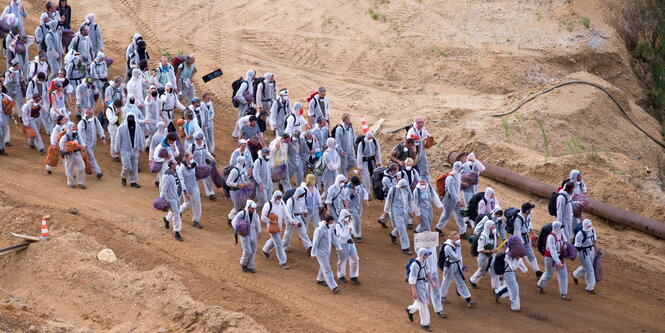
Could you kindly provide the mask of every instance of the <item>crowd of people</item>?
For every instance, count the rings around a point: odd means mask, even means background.
[[[338,282],[360,284],[358,243],[362,243],[363,207],[369,207],[369,200],[384,201],[382,214],[376,219],[382,228],[392,227],[389,240],[406,255],[413,256],[410,233],[438,231],[440,237],[451,216],[458,227],[439,248],[419,248],[407,268],[407,281],[412,287],[413,303],[405,310],[410,321],[418,310],[422,328],[430,331],[428,306],[430,300],[437,316],[446,318],[442,304],[449,304],[448,289],[454,280],[457,294],[471,307],[475,304],[465,278],[461,239],[470,240],[472,255],[477,256],[478,269],[468,280],[473,289],[488,275],[497,300],[509,296],[512,311],[521,311],[516,271],[528,272],[524,256],[538,278],[537,287],[541,293],[556,271],[561,298],[569,301],[564,250],[571,246],[578,250],[582,265],[571,274],[576,285],[583,275],[588,293],[595,293],[594,261],[597,238],[590,219],[580,221],[587,190],[580,172],[575,169],[552,199],[554,222],[545,227],[551,231],[536,233],[530,217],[536,206],[528,202],[503,211],[493,188],[479,192],[478,176],[486,169],[473,153],[452,165],[452,170],[434,180],[430,173],[427,150],[435,144],[423,117],[416,117],[403,140],[391,149],[387,159],[382,157],[380,144],[372,131],[355,132],[350,114],[334,115],[326,87],[319,87],[306,98],[307,103],[291,102],[289,89],[278,88],[275,73],[265,73],[260,78],[253,69],[233,83],[231,100],[238,113],[234,122],[225,122],[238,146],[225,163],[215,157],[215,112],[210,92],[198,95],[191,77],[197,72],[194,54],[160,58],[155,68],[150,69],[146,40],[137,32],[125,50],[125,76],[109,77],[108,66],[113,62],[104,55],[103,37],[92,13],[74,31],[70,30],[71,9],[64,0],[57,5],[47,1],[34,36],[26,36],[24,22],[27,12],[19,0],[12,0],[0,18],[10,28],[5,40],[7,70],[1,78],[4,115],[0,119],[0,154],[7,155],[6,147],[11,147],[10,122],[18,114],[30,146],[46,157],[45,170],[51,175],[62,158],[68,187],[85,189],[86,173],[101,179],[104,175],[95,158],[97,143],[110,144],[109,155],[121,164],[120,183],[139,189],[139,160],[145,152],[160,195],[153,205],[167,213],[163,218],[164,227],[182,242],[182,213],[192,209],[192,228],[203,229],[200,185],[210,201],[222,194],[234,203],[226,218],[229,226],[233,227],[242,247],[241,271],[256,273],[255,258],[264,229],[268,233],[260,254],[269,261],[276,255],[279,267],[287,270],[292,238],[296,232],[304,251],[320,263],[316,282],[339,294]],[[534,252],[535,242],[544,243],[544,274]],[[39,53],[29,62],[28,47],[34,43]],[[336,273],[330,265],[333,246],[337,254]],[[41,130],[50,138],[47,146],[42,142]],[[434,205],[442,212],[435,222]],[[502,242],[509,244],[504,253]]]

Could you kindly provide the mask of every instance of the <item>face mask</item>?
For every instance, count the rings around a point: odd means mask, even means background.
[[[406,147],[404,147],[403,150],[405,153],[409,152],[409,149]]]
[[[154,91],[156,92],[151,92],[151,94],[153,97],[157,97],[158,93],[159,92]]]
[[[409,171],[413,168],[411,166],[407,166],[404,168],[408,171]]]
[[[264,160],[267,161],[269,160],[269,156],[263,156]]]
[[[459,239],[455,241],[454,240],[454,244],[457,246],[460,246],[461,243]]]

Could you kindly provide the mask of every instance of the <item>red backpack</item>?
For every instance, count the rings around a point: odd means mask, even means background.
[[[447,177],[452,175],[448,173],[445,173],[441,175],[436,179],[436,185],[437,193],[442,197],[446,195],[445,182]]]
[[[314,98],[314,96],[318,94],[318,91],[317,91],[313,93],[306,99],[308,103]]]

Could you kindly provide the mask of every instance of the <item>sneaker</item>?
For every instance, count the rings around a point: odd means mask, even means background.
[[[468,301],[466,305],[468,307],[466,308],[471,308],[472,306],[476,304],[476,302],[472,300]]]
[[[180,234],[179,232],[175,232],[175,239],[178,241],[182,242],[183,240],[183,239]]]
[[[308,256],[311,256],[312,247],[309,247],[307,250]]]
[[[572,298],[571,298],[565,294],[562,294],[561,297],[562,300],[568,301],[572,301]]]
[[[520,309],[511,309],[511,311],[519,313],[523,311]]]
[[[471,288],[478,289],[477,284],[472,282],[470,282],[470,285],[473,287]]]
[[[339,281],[344,283],[348,283],[348,282],[344,276],[337,279],[339,280]]]
[[[45,155],[46,153],[46,151],[47,150],[43,149],[39,151],[40,156],[41,155]]]
[[[202,229],[204,227],[197,221],[193,221],[193,227],[198,229]]]
[[[495,298],[495,302],[498,303],[500,302],[500,295],[498,293],[494,292]]]
[[[137,170],[138,173],[142,173],[142,168],[139,167]]]
[[[413,252],[409,249],[403,249],[402,252],[403,254],[408,255],[413,255]]]
[[[579,282],[577,278],[575,278],[573,274],[571,274],[573,281],[575,285],[579,285]]]
[[[131,183],[130,186],[136,188],[141,188],[141,185],[140,185],[136,183]]]
[[[341,292],[341,289],[339,287],[335,287],[332,291],[333,294],[337,294]]]
[[[428,325],[421,325],[422,330],[426,331],[427,332],[432,332],[432,330],[430,326]]]
[[[442,311],[438,311],[440,312],[436,312],[436,316],[440,317],[441,318],[447,318],[447,314]]]
[[[397,239],[395,235],[394,237],[391,233],[390,235],[391,242],[393,245],[397,245]]]
[[[539,278],[543,275],[542,271],[537,271],[536,274],[535,273],[537,279],[541,279]]]
[[[357,237],[359,238],[356,238],[356,241],[359,243],[363,243],[363,241],[361,237]]]
[[[208,196],[210,200],[215,201],[217,199],[216,195],[213,194],[213,195]]]
[[[5,146],[10,147],[13,145],[9,142],[7,142],[6,141]]]
[[[154,182],[155,186],[159,187],[159,183],[160,185],[159,181],[156,181]]]
[[[445,304],[450,304],[450,300],[449,302],[446,297],[442,297],[441,300],[442,303]]]
[[[232,227],[232,220],[228,218],[227,219],[227,223],[229,227]]]
[[[262,251],[263,256],[267,259],[271,259],[270,256],[270,254],[266,252]]]
[[[69,186],[67,187],[74,188],[77,186],[73,184],[69,185],[67,185]]]
[[[280,265],[280,267],[287,270],[290,269],[290,265],[289,267],[287,264],[284,264]]]
[[[51,170],[47,170],[47,172],[49,175],[53,173],[52,172]],[[0,154],[1,154],[1,153],[0,152]]]
[[[323,286],[327,286],[327,283],[325,281],[321,281],[317,280],[317,284]]]
[[[87,188],[86,185],[82,184],[80,184],[77,186],[81,189],[86,189]]]
[[[121,178],[121,184],[124,186],[128,185],[127,184],[127,180],[125,178]]]
[[[411,314],[408,308],[405,309],[405,310],[407,314],[408,318],[410,322],[414,322],[414,317],[412,313]]]
[[[590,294],[596,294],[595,290],[586,290],[586,292],[588,292]]]
[[[255,274],[256,272],[256,270],[252,268],[247,268],[247,271],[252,274]]]
[[[245,266],[241,265],[241,268],[243,272],[247,273],[248,271],[248,270],[247,266]]]
[[[350,280],[351,283],[355,285],[360,285],[360,282],[357,277],[352,277]]]
[[[384,216],[380,216],[377,220],[377,221],[382,227],[383,228],[388,228],[386,224],[386,217]]]
[[[540,286],[537,286],[539,290],[540,295],[541,294],[545,294],[544,288]]]
[[[103,174],[101,173],[97,173],[99,174],[96,174],[97,179],[101,179],[103,176]]]
[[[118,157],[114,157],[111,159],[115,162],[121,162],[120,158]]]
[[[163,220],[165,228],[166,229],[168,230],[169,228],[169,221],[165,218],[167,217],[163,217]]]

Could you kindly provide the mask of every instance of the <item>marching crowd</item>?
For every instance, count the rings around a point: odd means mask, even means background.
[[[255,274],[255,258],[264,229],[268,233],[260,254],[269,260],[275,255],[280,268],[289,269],[287,256],[295,233],[306,253],[319,262],[316,282],[340,293],[337,281],[360,284],[358,243],[363,243],[362,231],[363,209],[372,200],[384,201],[383,212],[376,221],[385,229],[391,222],[390,241],[406,255],[413,255],[409,234],[436,231],[440,236],[451,217],[458,227],[439,248],[416,248],[417,256],[408,262],[406,280],[411,285],[413,302],[406,310],[409,321],[419,311],[421,328],[429,332],[429,302],[438,317],[446,317],[442,304],[449,304],[448,290],[452,281],[469,308],[475,304],[465,278],[468,267],[463,262],[461,239],[468,239],[472,255],[477,257],[478,269],[468,280],[473,290],[488,275],[497,300],[509,296],[512,311],[521,311],[517,271],[528,272],[524,257],[538,279],[537,288],[541,293],[556,272],[561,299],[569,300],[566,259],[579,255],[582,265],[571,274],[575,284],[584,276],[588,293],[595,293],[597,237],[590,220],[581,218],[581,208],[587,204],[587,189],[580,172],[574,169],[549,201],[548,210],[555,221],[537,232],[532,226],[531,215],[536,206],[528,202],[503,210],[492,187],[481,193],[477,178],[486,168],[473,153],[452,165],[452,170],[435,179],[431,178],[427,150],[437,143],[426,129],[426,119],[416,116],[403,141],[394,146],[386,159],[381,155],[381,146],[371,130],[355,131],[349,113],[334,117],[326,87],[320,87],[306,98],[307,103],[291,102],[289,89],[277,87],[276,75],[268,72],[259,77],[253,69],[232,83],[232,103],[237,109],[237,118],[227,126],[237,144],[227,163],[215,158],[215,112],[210,92],[198,95],[191,77],[197,72],[194,54],[160,58],[154,69],[150,67],[146,41],[137,32],[125,50],[125,77],[109,77],[108,67],[113,61],[105,56],[103,37],[92,13],[74,31],[70,30],[71,10],[66,1],[47,2],[33,37],[25,34],[24,20],[28,13],[19,0],[12,0],[0,17],[0,31],[6,33],[4,45],[8,71],[1,77],[3,114],[0,118],[0,154],[7,155],[5,147],[11,147],[10,122],[18,115],[30,146],[46,157],[45,168],[50,175],[63,158],[68,187],[85,189],[86,173],[101,179],[104,175],[95,158],[97,143],[109,144],[112,160],[122,163],[120,182],[139,189],[139,159],[145,153],[160,193],[153,206],[167,213],[162,222],[178,241],[182,241],[182,214],[192,210],[192,227],[201,229],[201,182],[205,196],[214,201],[222,193],[234,203],[226,218],[242,245],[241,271]],[[333,246],[338,256],[335,273],[330,263]],[[544,256],[544,272],[540,269],[534,247]],[[37,45],[37,55],[29,61],[28,46]],[[47,146],[42,142],[41,130],[50,138]],[[435,221],[434,205],[442,212]]]

